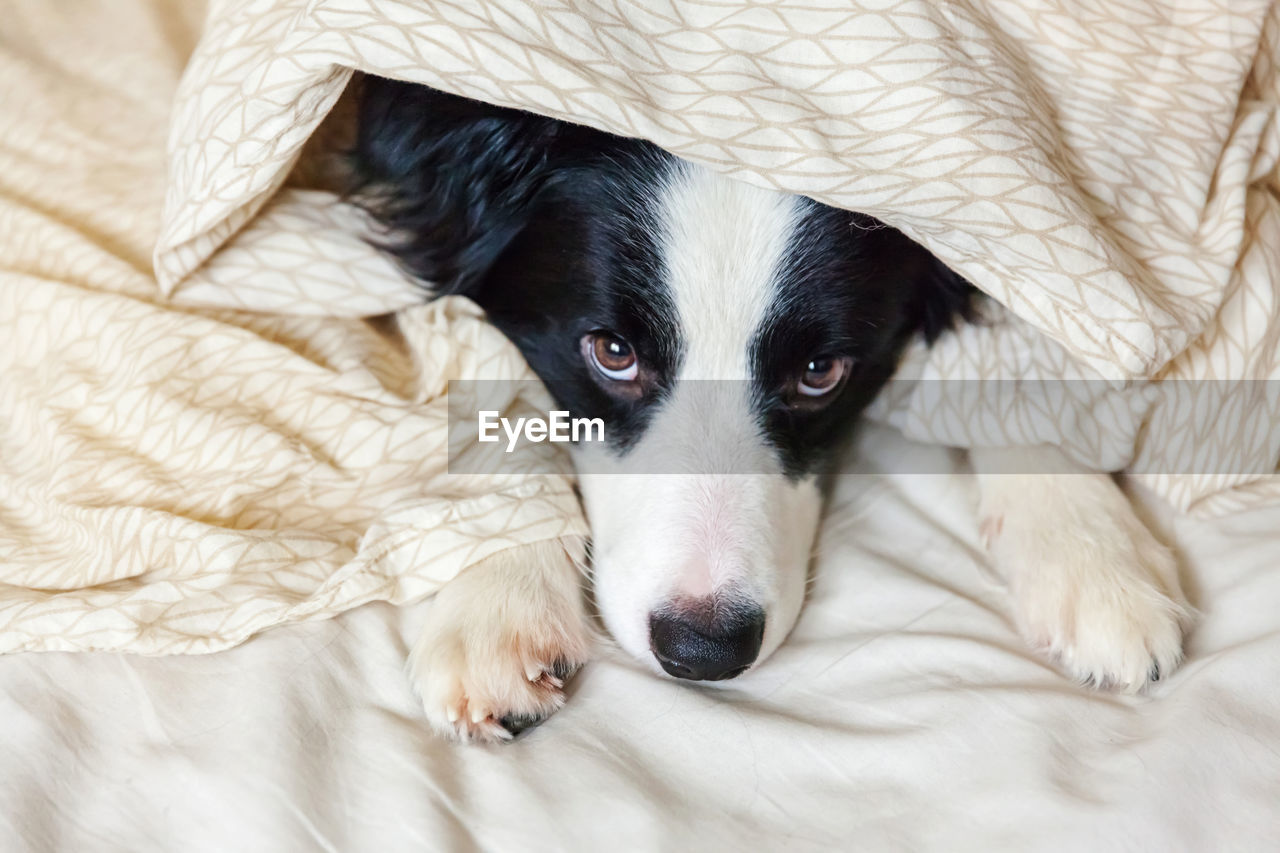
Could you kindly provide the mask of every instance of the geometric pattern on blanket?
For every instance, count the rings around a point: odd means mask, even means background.
[[[585,527],[566,475],[465,477],[448,474],[444,377],[525,372],[520,359],[470,302],[452,299],[406,309],[390,321],[177,305],[162,297],[149,267],[161,211],[169,107],[199,19],[192,6],[167,0],[103,0],[66,6],[38,0],[11,0],[0,36],[0,337],[0,651],[117,649],[149,654],[215,651],[277,624],[327,617],[375,599],[400,602],[423,597],[474,562],[503,548],[557,538],[580,560]],[[362,262],[318,241],[315,256],[360,274]],[[284,268],[305,282],[306,262]],[[275,262],[290,256],[288,245],[276,248]],[[305,221],[285,220],[308,237]]]
[[[1280,443],[1268,426],[1280,418],[1280,400],[1259,383],[1245,405],[1228,404],[1210,380],[1280,379],[1280,206],[1277,53],[1280,48],[1280,11],[1271,0],[1192,0],[1181,2],[1042,0],[900,0],[774,4],[613,0],[589,4],[496,0],[482,4],[444,0],[218,0],[181,86],[170,137],[171,178],[155,266],[160,285],[181,303],[352,315],[399,310],[418,296],[395,270],[368,255],[351,212],[335,198],[285,183],[301,152],[357,70],[429,84],[456,93],[644,138],[737,178],[874,214],[917,239],[1004,306],[932,350],[911,352],[902,375],[934,382],[998,380],[1064,384],[1053,406],[995,392],[940,404],[929,392],[889,394],[875,413],[916,438],[959,446],[1052,442],[1085,464],[1111,469],[1129,466],[1177,506],[1215,514],[1279,497]]]
[[[917,437],[957,443],[1054,440],[1085,462],[1175,471],[1160,455],[1210,444],[1275,469],[1274,429],[1222,431],[1203,399],[1179,400],[1177,379],[1276,378],[1277,330],[1277,10],[1265,0],[1079,3],[1072,1],[721,3],[321,0],[214,0],[197,46],[199,0],[90,0],[72,5],[9,0],[0,39],[0,468],[0,650],[115,648],[153,654],[221,649],[275,623],[328,616],[368,600],[418,598],[493,549],[555,537],[578,554],[585,528],[567,476],[477,478],[447,475],[442,398],[446,379],[526,375],[516,352],[461,299],[424,306],[412,284],[359,238],[360,216],[294,171],[301,152],[358,68],[643,137],[736,177],[868,211],[907,231],[1006,305],[1008,313],[911,355],[905,372],[922,377],[1008,377],[1030,382],[1102,375],[1117,383],[1036,414],[1019,402],[944,413],[916,393],[887,398],[880,413]],[[1279,496],[1275,479],[1251,474],[1155,475],[1152,483],[1174,503],[1218,513]]]

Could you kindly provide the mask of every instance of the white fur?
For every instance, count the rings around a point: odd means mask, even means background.
[[[686,164],[676,170],[662,194],[660,220],[665,231],[662,249],[668,284],[674,298],[685,352],[678,376],[680,380],[743,380],[750,379],[749,346],[775,296],[775,275],[792,239],[797,219],[798,197],[728,179],[704,168]]]
[[[1155,539],[1112,478],[1073,466],[1056,448],[974,450],[970,456],[979,475],[981,529],[996,565],[1009,582],[1018,627],[1033,646],[1057,658],[1072,676],[1087,684],[1135,692],[1156,677],[1168,677],[1181,659],[1182,635],[1191,615],[1181,590],[1172,553]]]
[[[557,540],[508,549],[471,566],[439,590],[427,614],[427,624],[410,654],[409,671],[415,687],[423,701],[428,720],[438,733],[466,741],[498,741],[512,737],[499,721],[508,716],[545,717],[564,704],[563,683],[553,670],[574,670],[589,658],[590,637],[578,568]]]
[[[776,451],[767,444],[752,410],[750,346],[774,299],[776,271],[791,240],[797,219],[797,198],[731,180],[700,167],[686,165],[677,170],[660,194],[663,258],[679,324],[683,355],[674,392],[655,414],[636,446],[620,460],[589,446],[579,455],[580,486],[594,537],[593,578],[596,601],[607,626],[624,649],[658,669],[649,648],[649,615],[669,600],[716,595],[754,604],[765,610],[766,626],[759,661],[779,646],[797,619],[820,508],[819,492],[812,479],[794,483],[783,478]]]

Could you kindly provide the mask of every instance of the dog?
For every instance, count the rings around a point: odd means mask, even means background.
[[[434,295],[461,294],[475,301],[519,350],[562,408],[606,423],[607,442],[572,449],[592,540],[590,587],[603,622],[621,648],[670,678],[714,681],[737,677],[769,658],[798,620],[822,504],[822,483],[859,416],[893,374],[905,345],[918,336],[930,342],[971,317],[975,290],[921,246],[872,217],[738,181],[636,139],[441,93],[422,86],[370,77],[363,82],[351,163],[356,195],[383,232],[382,245]],[[1172,555],[1143,524],[1110,474],[1084,471],[1053,448],[971,451],[980,497],[976,518],[994,564],[1008,581],[1017,626],[1032,645],[1058,660],[1068,674],[1093,686],[1135,692],[1175,669],[1190,616]],[[438,592],[409,665],[432,727],[461,740],[503,741],[561,707],[564,679],[590,656],[591,630],[577,566],[558,544],[544,544],[502,552],[466,570]]]

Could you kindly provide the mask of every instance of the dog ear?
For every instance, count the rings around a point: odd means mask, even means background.
[[[907,335],[921,335],[930,345],[959,322],[973,320],[979,291],[963,277],[949,268],[926,248],[901,232],[865,214],[853,213],[853,218],[859,230],[877,241],[874,257],[882,264],[885,274],[908,284],[906,303]]]
[[[945,332],[953,328],[957,322],[971,321],[975,315],[975,304],[980,292],[975,287],[932,255],[929,254],[917,276],[918,287],[915,310],[917,327],[927,343],[931,344]]]
[[[551,152],[565,124],[528,113],[491,106],[416,85],[369,76],[363,81],[358,116],[357,140],[349,160],[354,179],[353,196],[386,231],[379,246],[397,257],[410,273],[428,283],[434,295],[472,293],[501,254],[526,224],[533,201],[551,171]]]

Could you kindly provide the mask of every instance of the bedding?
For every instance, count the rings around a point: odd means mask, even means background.
[[[677,3],[369,0],[218,0],[180,87],[171,130],[169,192],[154,264],[160,285],[182,305],[283,305],[294,311],[367,311],[373,290],[389,311],[417,301],[415,289],[343,263],[312,263],[303,282],[273,257],[301,239],[289,224],[308,203],[284,182],[356,70],[424,83],[459,94],[640,137],[739,178],[872,214],[911,235],[1007,308],[910,359],[879,415],[917,439],[957,446],[1054,443],[1083,464],[1105,470],[1132,469],[1175,506],[1213,515],[1278,497],[1280,397],[1271,387],[1280,369],[1280,311],[1273,288],[1280,271],[1280,118],[1280,8],[1271,0],[1103,0],[904,0],[775,4],[697,0]],[[334,198],[326,219],[350,219]]]
[[[563,465],[533,477],[517,463],[483,478],[448,474],[446,381],[527,377],[516,352],[461,300],[422,305],[421,291],[371,245],[364,217],[333,188],[345,131],[344,93],[357,68],[649,137],[679,153],[742,177],[870,212],[911,234],[1006,305],[910,359],[877,414],[915,438],[954,445],[1052,442],[1090,466],[1132,469],[1172,505],[1212,515],[1276,497],[1280,396],[1271,391],[1280,345],[1273,282],[1280,273],[1275,54],[1280,39],[1275,5],[1247,0],[1133,6],[990,2],[781,9],[689,3],[670,16],[625,3],[583,6],[276,0],[216,0],[206,8],[128,2],[123,26],[94,24],[105,8],[15,2],[4,29],[3,222],[4,412],[0,497],[6,592],[0,599],[0,651],[111,648],[152,654],[225,649],[272,625],[329,616],[368,601],[422,598],[469,564],[502,548],[555,537],[580,554],[586,528]]]
[[[1221,444],[1239,457],[1190,466],[1160,455],[1204,446],[1171,400],[1204,409],[1197,387],[1137,379],[1269,379],[1274,370],[1276,10],[1271,3],[954,3],[804,4],[804,11],[732,5],[453,3],[118,0],[8,0],[0,21],[0,645],[0,665],[0,836],[5,850],[163,850],[688,848],[1046,849],[1260,849],[1277,845],[1280,560],[1273,433],[1246,418],[1207,418],[1251,438]],[[1057,439],[1084,461],[1148,462],[1138,497],[1185,562],[1187,589],[1202,614],[1183,669],[1142,698],[1079,689],[1022,646],[973,528],[971,484],[956,454],[876,428],[834,490],[808,606],[792,639],[756,674],[718,687],[659,680],[609,646],[571,684],[567,708],[507,749],[462,748],[430,736],[402,666],[425,612],[414,602],[488,552],[553,536],[574,549],[585,531],[565,475],[450,478],[441,458],[445,379],[524,374],[509,348],[461,301],[422,306],[409,283],[362,240],[360,216],[307,170],[306,149],[325,119],[340,138],[342,91],[354,68],[420,79],[454,91],[640,133],[741,177],[864,208],[905,229],[1010,305],[936,357],[917,352],[913,375],[1059,381],[1071,398],[993,418],[936,418],[928,383],[906,384],[880,415],[917,436],[971,443],[973,423],[993,424],[992,440]],[[956,163],[985,163],[971,185],[944,176]],[[1118,92],[1124,107],[1101,113],[1100,93]]]
[[[717,686],[661,680],[609,646],[571,682],[569,703],[551,719],[510,745],[492,748],[448,744],[429,733],[402,667],[424,615],[421,609],[369,604],[332,619],[281,627],[219,655],[148,657],[101,653],[0,656],[0,836],[5,850],[203,851],[610,850],[896,850],[991,851],[1268,850],[1280,844],[1280,622],[1280,510],[1268,506],[1206,521],[1172,513],[1148,493],[1138,494],[1166,539],[1179,547],[1202,620],[1188,642],[1188,663],[1146,697],[1116,697],[1075,686],[1024,646],[1013,627],[1006,592],[986,568],[972,514],[973,484],[952,453],[928,447],[930,475],[877,472],[871,461],[904,452],[899,435],[869,435],[865,467],[838,479],[809,603],[790,641],[755,673]]]
[[[201,25],[199,5],[155,2],[49,4],[8,2],[0,31],[0,473],[0,651],[121,649],[148,654],[207,652],[234,645],[268,626],[328,616],[370,600],[405,601],[425,596],[465,567],[506,547],[554,538],[580,553],[584,524],[566,475],[454,477],[448,475],[446,381],[486,374],[525,376],[527,368],[473,306],[456,300],[409,308],[392,321],[286,313],[279,304],[204,311],[171,303],[158,291],[149,260],[161,223],[167,121],[178,78]],[[359,275],[389,263],[357,237],[326,245],[305,209],[280,226],[307,239],[275,246],[269,260],[303,286],[309,266],[328,261]]]

